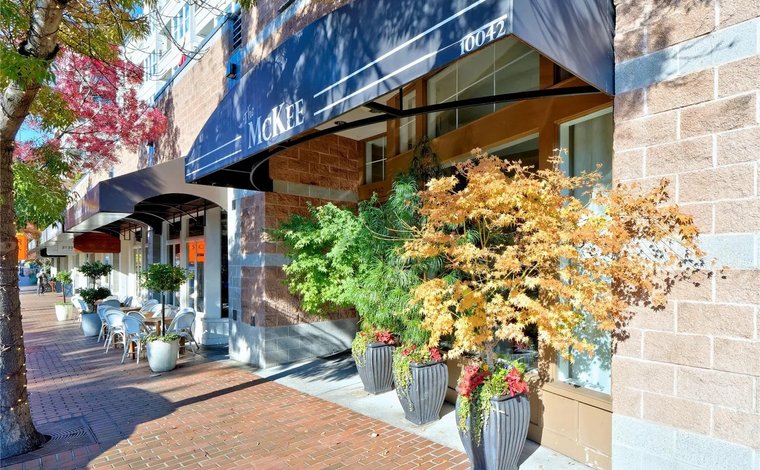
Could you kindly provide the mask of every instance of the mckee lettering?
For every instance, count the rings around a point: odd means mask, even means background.
[[[272,108],[270,112],[264,116],[260,115],[256,116],[254,121],[254,112],[251,108],[246,112],[248,129],[249,133],[248,146],[250,148],[263,142],[268,142],[275,138],[279,135],[296,127],[304,123],[304,113],[305,111],[303,99],[291,104],[282,103]]]

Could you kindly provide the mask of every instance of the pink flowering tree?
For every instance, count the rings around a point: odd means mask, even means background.
[[[26,122],[27,127],[35,131],[39,137],[36,141],[20,143],[16,146],[14,168],[14,189],[17,227],[24,227],[28,224],[43,227],[59,219],[63,210],[70,201],[67,180],[81,172],[104,170],[118,162],[119,149],[136,152],[145,142],[157,139],[166,129],[166,118],[161,112],[138,99],[137,88],[142,80],[143,72],[141,68],[127,61],[118,59],[107,62],[64,50],[51,66],[55,78],[49,86],[41,90]]]

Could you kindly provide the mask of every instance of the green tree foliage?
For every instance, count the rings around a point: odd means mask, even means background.
[[[419,225],[417,186],[413,176],[405,176],[397,179],[387,201],[380,203],[376,197],[361,203],[357,212],[330,204],[310,209],[308,216],[294,215],[271,234],[284,243],[290,263],[283,268],[287,276],[286,282],[291,292],[301,297],[303,311],[323,316],[338,308],[355,307],[365,331],[388,330],[398,335],[404,343],[423,345],[429,336],[420,326],[421,318],[418,307],[410,303],[410,294],[427,273],[438,269],[434,260],[412,261],[401,256],[404,243],[411,235],[413,227]]]
[[[305,312],[317,315],[325,315],[335,310],[352,306],[346,292],[346,280],[356,275],[363,255],[359,241],[364,230],[358,218],[349,209],[338,207],[331,203],[320,207],[310,207],[308,216],[295,215],[281,224],[279,229],[272,231],[274,238],[283,242],[291,262],[283,268],[287,276],[286,282],[291,292],[301,297],[301,307]]]
[[[140,273],[141,286],[149,290],[157,293],[162,292],[176,292],[190,277],[188,271],[180,267],[169,264],[155,263],[148,266],[148,268]]]

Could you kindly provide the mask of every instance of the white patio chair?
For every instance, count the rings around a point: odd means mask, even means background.
[[[135,344],[135,352],[138,365],[142,349],[143,338],[148,335],[144,325],[137,316],[127,315],[122,319],[123,325],[122,337],[123,343],[123,352],[121,364],[123,364],[129,351],[129,347],[131,343]]]
[[[150,308],[160,303],[156,300],[154,298],[143,303],[141,307],[141,312],[146,312],[150,310]]]
[[[191,309],[188,311],[178,312],[174,319],[166,330],[166,334],[173,333],[185,338],[185,343],[194,342],[194,348],[190,348],[194,354],[197,354],[197,350],[199,346],[192,333],[193,326],[195,319],[195,312]]]
[[[119,334],[123,335],[123,320],[125,316],[124,313],[117,309],[113,310],[109,310],[105,312],[107,326],[109,327],[106,336],[106,353],[107,353],[114,341],[115,336]]]
[[[141,322],[145,320],[145,317],[141,312],[137,311],[133,311],[129,312],[125,315],[130,316],[139,319]]]

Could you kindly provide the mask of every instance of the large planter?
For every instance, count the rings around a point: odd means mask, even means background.
[[[466,452],[471,462],[473,470],[517,470],[519,458],[523,449],[527,436],[530,418],[530,405],[527,395],[519,395],[515,397],[491,398],[492,409],[486,423],[483,428],[481,442],[475,444],[471,425],[472,409],[467,421],[467,427],[465,431],[459,430],[459,434]],[[456,405],[458,417],[461,401],[458,397]]]
[[[397,384],[396,392],[405,414],[405,418],[415,424],[419,425],[438,420],[440,416],[440,412],[446,393],[448,381],[448,368],[444,362],[430,362],[422,364],[411,363],[411,378],[407,390],[400,390]]]
[[[102,322],[99,316],[95,313],[82,313],[81,318],[81,327],[85,337],[89,337],[94,336],[98,336],[102,327]]]
[[[177,359],[179,351],[179,339],[167,342],[159,340],[148,342],[146,346],[147,356],[148,362],[151,370],[155,372],[163,372],[173,370],[176,366]]]
[[[391,390],[393,386],[392,365],[393,346],[390,346],[383,343],[368,343],[365,355],[365,360],[363,366],[357,362],[356,366],[364,387],[365,391],[374,394],[384,393]]]
[[[56,304],[55,309],[56,317],[58,321],[62,321],[71,320],[75,318],[74,307],[72,304],[67,303],[65,304]]]

